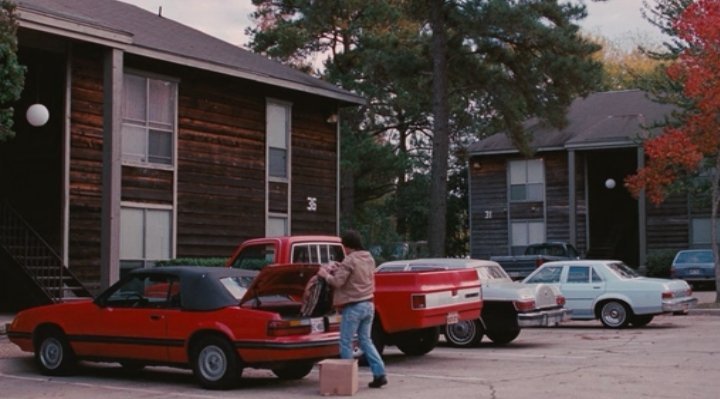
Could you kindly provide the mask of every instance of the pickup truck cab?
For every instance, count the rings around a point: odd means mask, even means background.
[[[440,332],[446,325],[479,318],[482,307],[481,285],[477,275],[473,270],[433,270],[410,273],[384,273],[375,275],[376,289],[374,299],[376,312],[372,333],[373,342],[381,355],[385,346],[395,345],[404,353],[410,355],[422,355],[430,351],[437,345]],[[227,262],[228,267],[251,270],[260,270],[265,267],[288,263],[324,263],[343,260],[345,253],[340,238],[333,236],[282,236],[252,239],[241,243]]]
[[[525,248],[524,255],[494,256],[490,257],[490,260],[499,263],[502,267],[513,280],[522,280],[545,262],[554,261],[580,259],[581,257],[578,251],[571,244],[563,242],[546,242],[531,244]]]
[[[308,263],[319,264],[343,260],[345,253],[340,238],[333,236],[285,236],[250,239],[240,244],[228,260],[227,265],[234,268],[258,271],[268,264],[301,263]]]

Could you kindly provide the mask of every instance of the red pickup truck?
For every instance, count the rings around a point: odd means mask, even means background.
[[[473,269],[461,270],[440,270],[375,274],[376,290],[374,299],[376,315],[372,333],[373,341],[381,354],[385,346],[395,345],[404,353],[410,355],[423,355],[436,347],[442,326],[460,321],[477,319],[482,309],[481,285]],[[259,270],[268,265],[291,263],[323,263],[342,260],[345,254],[340,238],[333,236],[284,236],[252,239],[241,243],[228,260],[227,266],[240,269]]]

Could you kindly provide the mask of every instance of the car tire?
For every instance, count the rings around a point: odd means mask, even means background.
[[[40,332],[36,340],[34,357],[36,363],[40,369],[42,374],[52,376],[68,375],[73,371],[76,365],[76,357],[64,333],[57,328],[53,328]]]
[[[208,336],[201,339],[198,343],[194,345],[191,358],[193,372],[202,387],[208,389],[228,389],[232,387],[241,376],[242,370],[240,366],[240,360],[234,349],[227,339],[215,336]]]
[[[313,363],[294,363],[281,368],[272,369],[272,372],[279,378],[285,380],[296,380],[301,379],[308,375],[311,372],[314,365]]]
[[[438,342],[439,336],[439,328],[437,327],[424,328],[426,329],[416,330],[402,334],[396,345],[403,353],[409,356],[422,356],[434,349]]]
[[[631,313],[628,307],[624,302],[613,300],[603,303],[599,313],[600,319],[603,325],[608,328],[623,328],[628,325],[631,317]]]
[[[637,327],[643,327],[650,323],[653,319],[655,315],[634,315],[631,320],[631,322],[632,326]]]
[[[484,329],[480,320],[466,320],[446,326],[444,335],[448,344],[454,347],[471,347],[478,346],[482,339]]]
[[[512,329],[496,330],[487,330],[486,333],[487,337],[496,345],[505,345],[515,340],[519,336],[520,332],[520,328],[510,328]]]
[[[371,332],[371,339],[379,355],[382,356],[386,345],[387,338],[379,319],[376,314],[372,327]]]

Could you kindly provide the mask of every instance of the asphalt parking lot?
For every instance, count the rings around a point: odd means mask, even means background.
[[[714,312],[699,312],[684,316],[660,316],[643,329],[605,330],[599,322],[569,322],[556,328],[525,329],[517,340],[504,348],[485,344],[475,349],[457,349],[441,345],[424,357],[407,357],[393,347],[386,350],[389,385],[381,389],[369,389],[366,384],[371,378],[367,368],[360,368],[360,391],[354,396],[362,398],[477,398],[500,399],[539,398],[674,398],[717,399],[720,386],[720,317]],[[242,386],[230,391],[208,391],[198,388],[189,371],[160,367],[149,367],[139,372],[125,372],[117,365],[87,364],[75,376],[59,378],[45,377],[37,373],[30,354],[19,352],[4,336],[0,336],[0,397],[10,399],[50,397],[79,399],[152,398],[302,398],[319,397],[319,374],[317,369],[301,381],[279,381],[269,371],[245,370]]]

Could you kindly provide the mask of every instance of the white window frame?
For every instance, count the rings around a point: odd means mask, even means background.
[[[519,202],[545,202],[545,172],[544,163],[541,157],[536,159],[522,160],[512,160],[508,162],[507,172],[508,176],[508,201],[516,203]],[[524,187],[524,198],[518,199],[513,199],[513,187]],[[530,198],[530,187],[539,185],[539,197],[534,197]]]
[[[268,98],[266,102],[266,163],[265,212],[266,216],[265,221],[265,231],[267,236],[289,235],[291,231],[291,197],[292,187],[291,183],[292,169],[292,103],[276,99]],[[270,200],[270,182],[278,182],[287,184],[287,213],[270,212],[269,206]],[[271,159],[270,155],[272,147],[286,150],[286,164],[285,166],[286,176],[283,177],[271,175],[270,165]],[[280,108],[285,110],[285,115],[284,132],[274,129],[277,125],[277,121],[272,119],[275,113],[271,111],[274,108]],[[276,224],[279,221],[284,221],[285,227],[283,231],[278,231]]]
[[[122,146],[122,165],[134,166],[157,169],[172,170],[176,168],[177,159],[178,113],[178,80],[164,76],[138,71],[125,69],[124,78],[128,75],[144,79],[145,83],[145,113],[144,120],[134,120],[128,117],[124,108],[121,122],[122,128],[123,141],[127,138],[126,128],[137,128],[145,130],[141,133],[144,138],[144,154],[137,156],[129,155],[126,151],[125,146]],[[150,93],[151,81],[157,81],[166,83],[172,85],[171,92],[172,98],[170,98],[172,110],[171,122],[172,126],[168,128],[156,124],[152,124],[149,117],[150,107]],[[170,163],[154,162],[150,160],[150,130],[165,132],[171,136],[170,151]],[[126,100],[125,96],[128,95],[128,90],[123,89],[123,108]]]
[[[121,203],[121,240],[120,245],[121,251],[120,262],[138,262],[142,264],[142,267],[150,267],[157,261],[173,259],[176,255],[176,214],[173,206],[168,205],[128,202]],[[169,253],[167,258],[159,258],[157,259],[148,257],[147,248],[147,240],[146,236],[148,232],[146,223],[148,211],[164,211],[168,212],[170,217],[168,229],[169,229]],[[142,244],[142,251],[143,253],[141,258],[133,258],[123,257],[122,226],[123,220],[122,211],[126,209],[131,209],[143,211]]]

